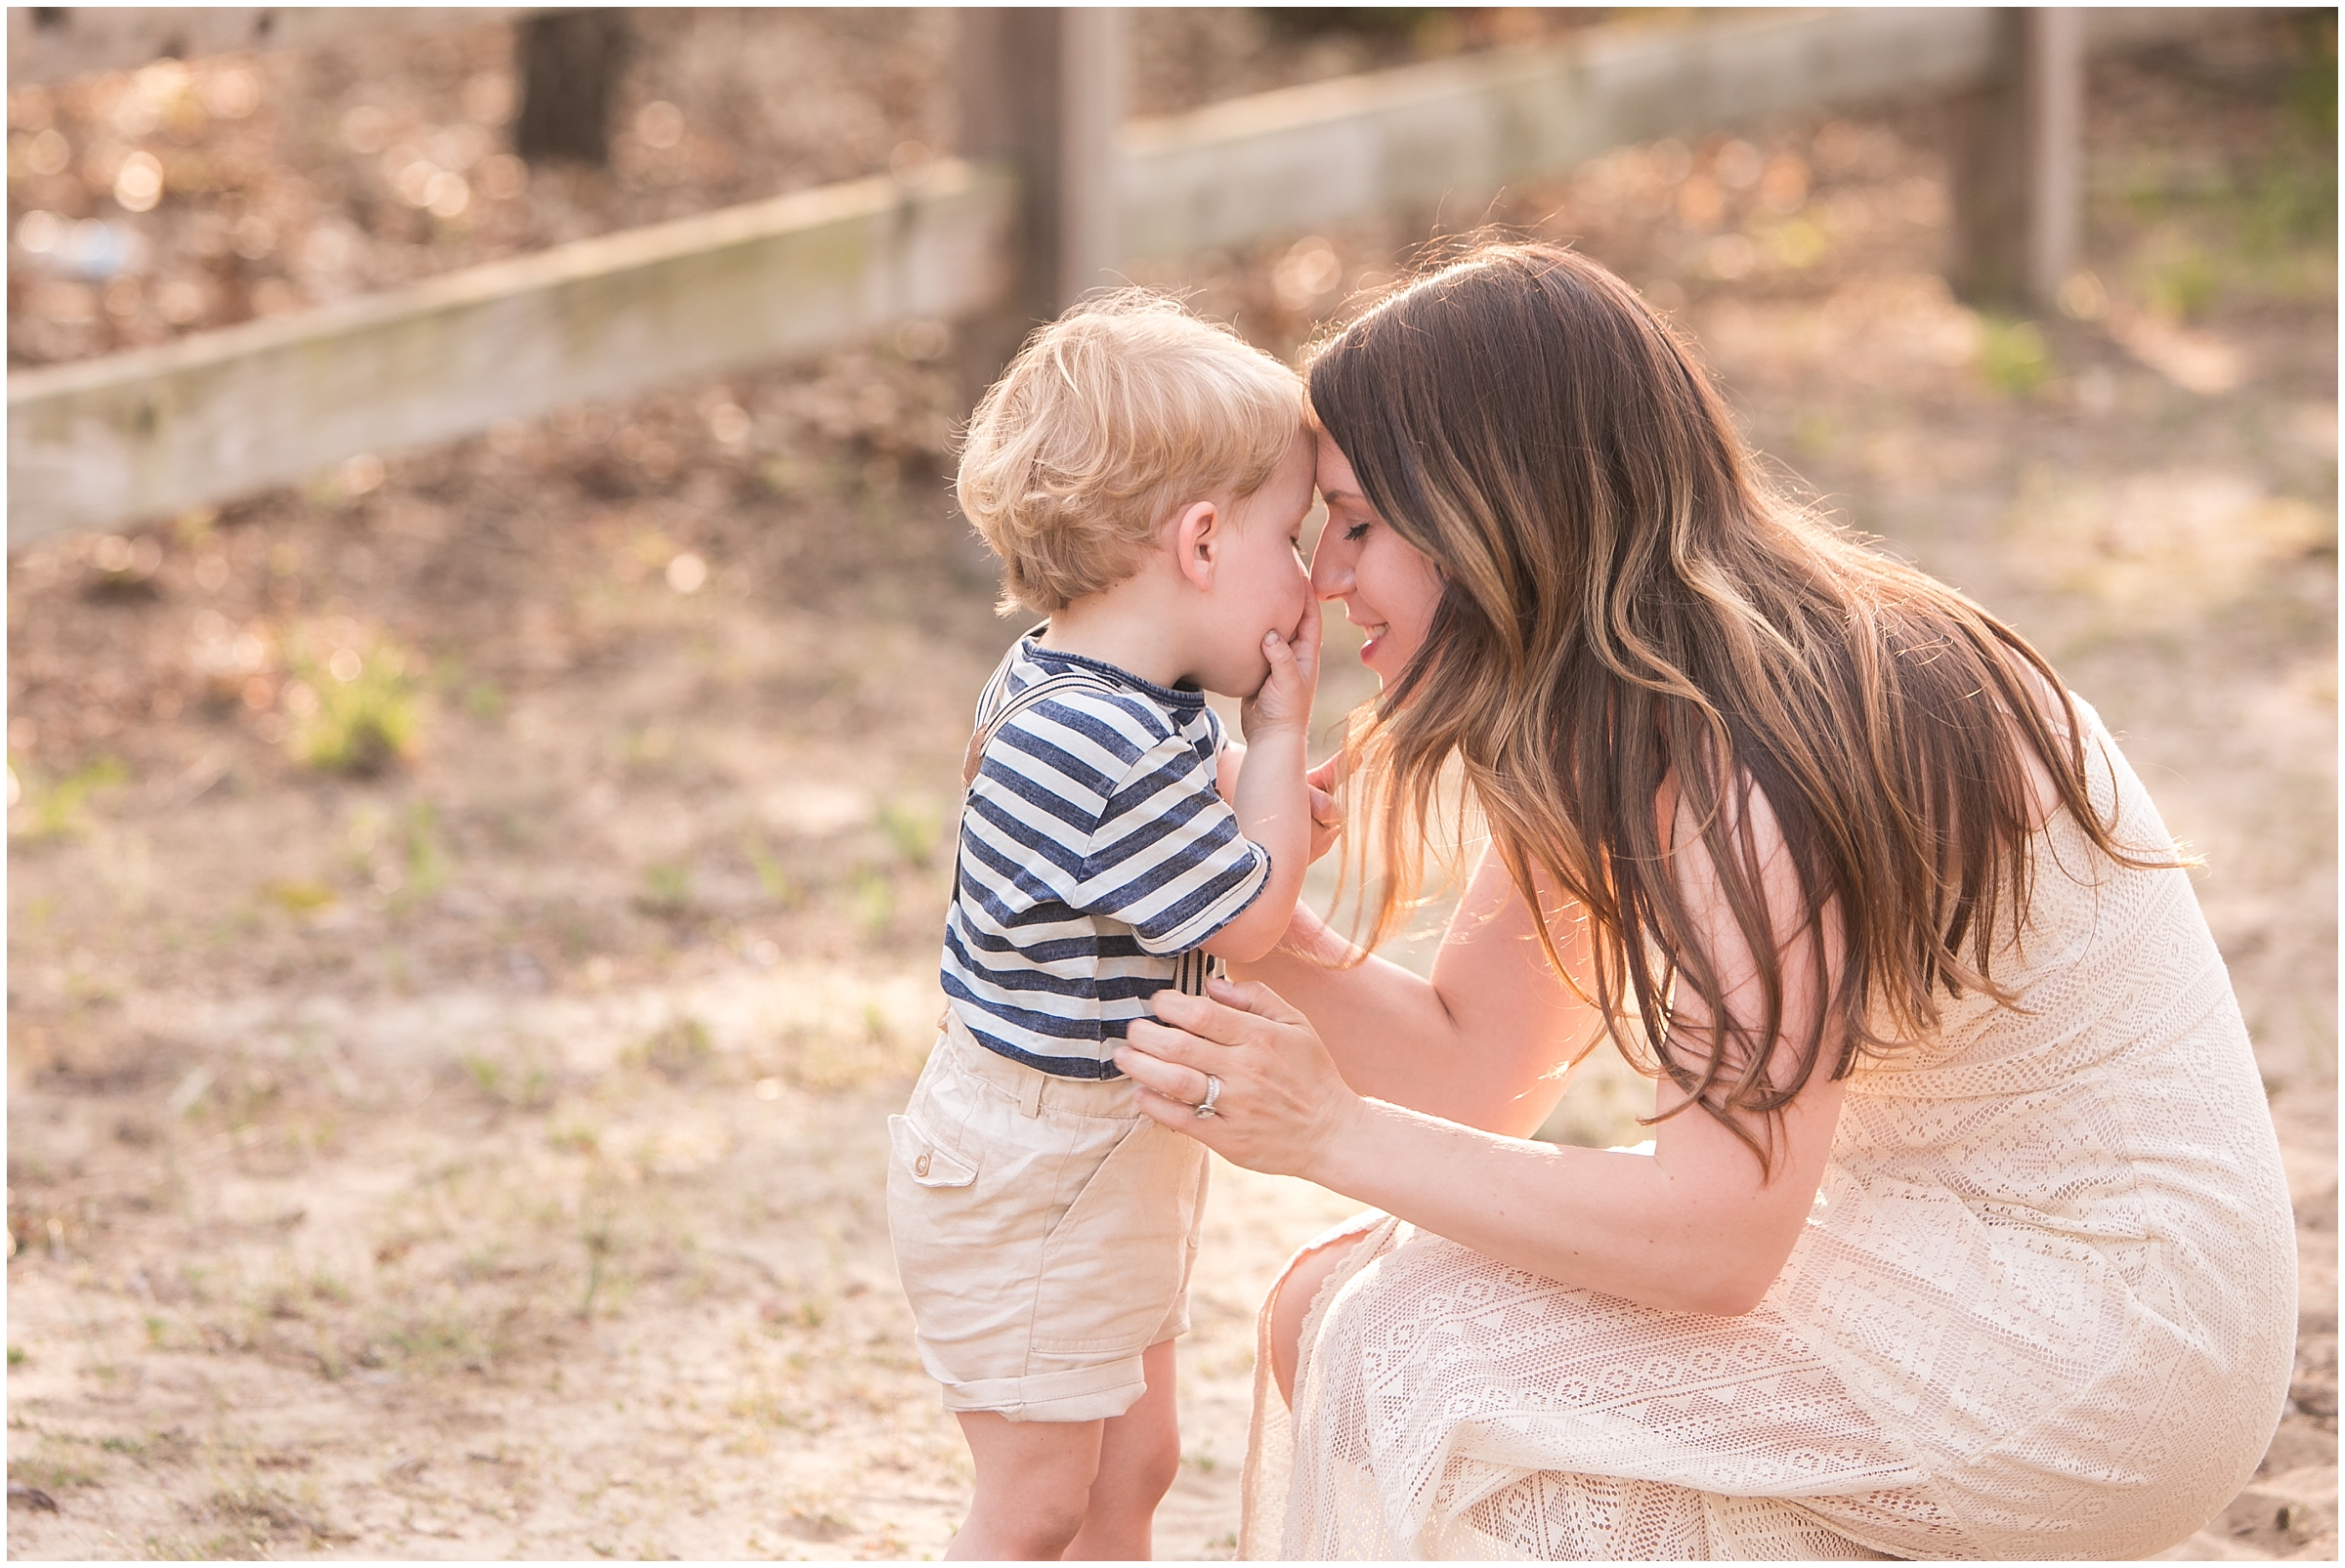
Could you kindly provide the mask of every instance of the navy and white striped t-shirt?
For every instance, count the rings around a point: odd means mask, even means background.
[[[1223,730],[1202,696],[1158,686],[1103,662],[1037,646],[1030,633],[1009,652],[979,702],[980,729],[1017,694],[1046,678],[1072,673],[1085,678],[1006,717],[988,742],[961,812],[958,884],[946,927],[940,981],[951,1005],[979,1042],[1011,1059],[1068,1079],[1119,1077],[1110,1059],[1130,1020],[1149,1016],[1147,997],[1165,989],[1201,990],[1202,944],[1246,909],[1268,879],[1269,854],[1247,839],[1214,784]]]

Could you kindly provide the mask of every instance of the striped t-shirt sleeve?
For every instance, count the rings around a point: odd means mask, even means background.
[[[1214,788],[1213,763],[1201,760],[1188,742],[1175,734],[1147,748],[1112,789],[1084,860],[1082,884],[1068,904],[1131,925],[1141,950],[1157,955],[1197,949],[1248,907],[1268,879],[1269,854],[1243,836],[1235,813]]]
[[[1133,703],[1083,695],[1049,699],[1007,722],[986,762],[985,784],[972,804],[1014,860],[1016,879],[1071,910],[1111,918],[1130,926],[1141,951],[1172,955],[1199,947],[1249,905],[1268,879],[1269,856],[1241,833],[1236,816],[1214,788],[1214,761],[1178,733],[1141,722]]]

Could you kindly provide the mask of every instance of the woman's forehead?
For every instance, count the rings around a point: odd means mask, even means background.
[[[1324,496],[1358,495],[1358,483],[1350,462],[1329,434],[1323,430],[1318,433],[1317,445],[1316,482]]]

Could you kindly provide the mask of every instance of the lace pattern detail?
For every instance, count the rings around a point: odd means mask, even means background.
[[[1260,1365],[1241,1550],[1251,1558],[1556,1558],[2135,1557],[2184,1540],[2235,1495],[2258,1462],[2281,1411],[2294,1348],[2295,1248],[2280,1156],[2243,1024],[2185,871],[2131,870],[2098,856],[2074,822],[2059,818],[2042,831],[2033,901],[1997,972],[2018,1004],[1966,996],[1948,1007],[1939,1036],[1855,1074],[1810,1226],[1761,1307],[1735,1320],[1659,1311],[1509,1269],[1441,1238],[1378,1215],[1306,1320],[1292,1419]],[[2130,844],[2169,842],[2154,808],[2096,716],[2080,703],[2098,752],[2093,800]]]

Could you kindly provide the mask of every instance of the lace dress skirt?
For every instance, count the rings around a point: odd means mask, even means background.
[[[1356,1243],[1305,1316],[1292,1418],[1259,1363],[1240,1551],[1248,1557],[1546,1559],[2119,1558],[2146,1556],[2190,1536],[2238,1493],[2259,1461],[2282,1409],[2294,1350],[2294,1239],[2279,1152],[2245,1029],[2185,872],[2131,870],[2108,862],[2065,817],[2040,833],[2032,908],[1997,972],[2019,1005],[1969,998],[1949,1006],[1938,1041],[1855,1075],[1809,1227],[1760,1308],[1737,1319],[1660,1311],[1520,1272],[1386,1215],[1361,1215]],[[2087,707],[2102,766],[2094,770],[2095,806],[2119,812],[2120,842],[2169,843],[2145,791]]]

